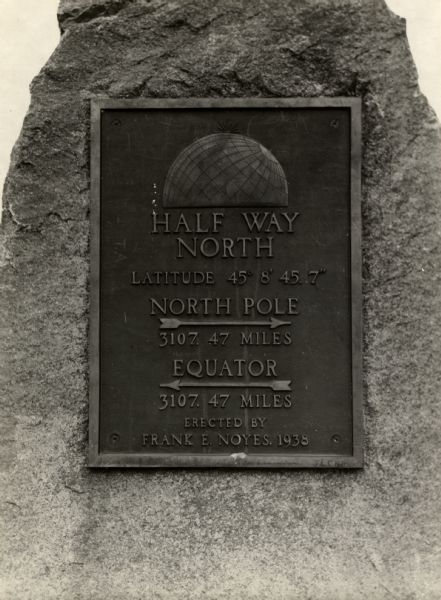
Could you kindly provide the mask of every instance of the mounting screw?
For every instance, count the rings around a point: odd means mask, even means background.
[[[118,433],[114,432],[109,437],[110,443],[113,445],[119,444],[118,443],[120,439],[120,435]]]
[[[341,438],[340,435],[336,434],[334,435],[333,435],[331,439],[332,439],[333,442],[337,444],[341,442]]]
[[[339,126],[339,120],[333,120],[330,122],[330,126],[334,128],[335,129],[337,129]]]

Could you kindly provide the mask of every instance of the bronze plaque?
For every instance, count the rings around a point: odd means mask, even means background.
[[[92,105],[92,158],[90,384],[90,467],[362,467],[361,394],[360,101],[352,98],[287,99],[207,99],[95,100]]]

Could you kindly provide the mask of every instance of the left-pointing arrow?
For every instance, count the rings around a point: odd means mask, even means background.
[[[275,380],[252,382],[248,382],[238,381],[234,382],[212,381],[208,382],[200,381],[183,381],[178,379],[167,383],[160,384],[160,388],[166,388],[179,391],[182,388],[190,387],[191,388],[269,388],[275,391],[291,391],[291,380]]]

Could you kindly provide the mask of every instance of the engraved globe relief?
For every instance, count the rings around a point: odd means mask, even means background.
[[[165,180],[163,196],[163,206],[170,208],[176,207],[255,206],[288,206],[288,184],[283,168],[273,154],[259,142],[242,134],[232,133],[215,133],[198,139],[184,149],[177,157],[170,167]]]

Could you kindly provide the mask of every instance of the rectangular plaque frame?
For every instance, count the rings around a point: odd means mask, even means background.
[[[199,468],[211,467],[244,468],[363,468],[362,381],[362,313],[361,266],[361,101],[358,97],[323,98],[291,98],[201,99],[197,98],[177,99],[141,99],[133,100],[111,99],[92,99],[91,104],[91,241],[89,359],[89,467],[168,468],[172,467]],[[352,453],[347,455],[333,454],[211,454],[148,453],[99,452],[100,398],[100,315],[101,181],[101,124],[103,112],[107,110],[126,110],[133,111],[167,109],[182,109],[281,108],[345,108],[350,110],[350,269],[352,355]]]

